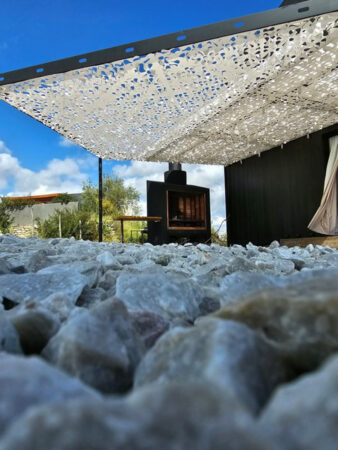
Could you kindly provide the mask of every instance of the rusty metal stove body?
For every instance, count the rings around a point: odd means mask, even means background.
[[[182,170],[180,163],[169,163],[169,170],[164,173],[164,182],[147,181],[147,216],[159,216],[163,218],[160,223],[148,223],[148,241],[153,244],[161,244],[173,242],[182,242],[186,240],[190,242],[205,242],[209,240],[211,235],[210,210],[210,196],[209,189],[203,187],[186,184],[186,172]]]

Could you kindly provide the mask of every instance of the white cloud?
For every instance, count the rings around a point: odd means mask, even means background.
[[[98,157],[90,153],[87,153],[84,157],[80,158],[77,158],[76,161],[79,167],[87,170],[90,168],[98,167]]]
[[[13,186],[12,191],[6,195],[34,195],[50,193],[63,192],[75,193],[81,191],[82,185],[87,178],[87,174],[80,171],[80,163],[72,158],[58,159],[54,159],[49,162],[46,168],[36,172],[26,168],[22,167],[18,159],[12,155],[10,151],[2,141],[0,141],[0,190],[5,191],[9,185]]]
[[[211,211],[212,223],[216,230],[225,218],[225,199],[224,176],[224,166],[196,165],[184,164],[182,168],[187,172],[187,180],[188,184],[203,186],[210,189]],[[159,181],[163,181],[164,177],[163,173],[167,170],[168,164],[164,163],[144,162],[131,162],[130,166],[126,164],[115,166],[113,170],[114,173],[125,180],[125,184],[136,188],[141,193],[141,202],[142,214],[146,214],[146,180]],[[226,231],[226,226],[224,222],[220,230],[221,233]]]
[[[6,152],[7,153],[0,153],[0,189],[5,189],[7,186],[9,181],[12,177],[16,177],[20,168],[20,165],[17,159]]]

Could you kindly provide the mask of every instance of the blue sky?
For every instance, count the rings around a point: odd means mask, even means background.
[[[172,1],[150,0],[139,1],[89,0],[1,0],[0,46],[0,73],[62,58],[181,30],[278,7],[282,0],[228,1],[213,0],[208,2],[198,0]],[[37,193],[79,190],[83,181],[90,178],[96,183],[97,175],[97,159],[85,150],[74,145],[69,145],[56,133],[15,109],[0,101],[0,195]],[[144,204],[145,178],[161,179],[164,165],[104,161],[104,171],[114,171],[142,191],[142,199]],[[189,167],[188,181],[193,183],[195,178],[204,181],[199,183],[211,188],[213,215],[217,223],[224,214],[223,177],[222,168]]]

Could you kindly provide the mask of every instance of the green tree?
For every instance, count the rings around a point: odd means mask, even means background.
[[[138,191],[132,187],[125,186],[123,179],[116,176],[112,176],[105,174],[103,178],[102,185],[103,201],[102,199],[103,221],[103,236],[104,240],[119,240],[121,232],[120,223],[114,220],[118,215],[136,215],[140,213],[139,203],[140,195]],[[98,221],[99,206],[98,193],[98,187],[94,185],[90,180],[83,185],[83,190],[79,208],[90,213],[94,220]],[[127,226],[125,235],[129,237]],[[134,221],[133,225],[136,229],[137,226]],[[141,240],[138,237],[138,242]]]
[[[140,193],[134,188],[125,186],[123,179],[105,174],[103,178],[102,186],[103,200],[103,214],[112,216],[113,219],[118,215],[125,215],[128,211],[132,214],[139,214],[139,205]],[[89,212],[98,214],[98,187],[94,185],[91,181],[89,181],[83,185],[83,190],[80,208]]]

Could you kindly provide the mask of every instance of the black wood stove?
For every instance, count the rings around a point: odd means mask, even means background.
[[[177,163],[169,163],[169,170],[164,173],[164,182],[147,181],[147,215],[162,217],[161,222],[148,222],[148,241],[153,244],[161,244],[173,242],[207,242],[211,235],[210,214],[210,200],[209,189],[203,187],[190,185],[186,185],[186,172],[181,170],[181,164]]]

